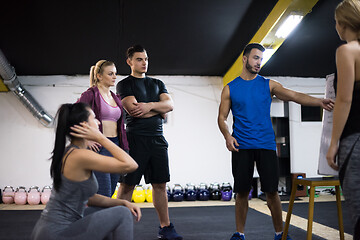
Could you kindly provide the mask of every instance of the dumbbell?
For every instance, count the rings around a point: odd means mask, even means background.
[[[4,204],[10,204],[14,203],[14,196],[15,192],[13,187],[11,186],[6,186],[3,191],[2,196],[2,200]]]
[[[173,201],[178,202],[183,201],[184,199],[184,191],[183,187],[179,184],[174,184],[172,191],[172,197]]]
[[[224,201],[230,201],[232,197],[232,188],[230,183],[226,182],[221,185],[221,199]]]
[[[51,194],[52,187],[47,185],[48,186],[44,186],[41,192],[41,203],[46,205],[50,198]]]
[[[198,185],[197,194],[197,200],[204,201],[205,201],[209,200],[210,194],[208,188],[207,190],[207,185],[204,183],[200,183],[199,187]]]
[[[31,205],[35,205],[39,204],[41,200],[40,191],[39,187],[35,186],[33,186],[29,188],[27,196],[27,202]]]
[[[194,184],[190,183],[189,183],[187,184],[186,184],[185,188],[184,199],[188,201],[195,201],[197,197],[196,196],[196,189]]]
[[[27,202],[27,192],[25,187],[23,186],[19,186],[16,190],[14,196],[14,200],[15,204],[20,205],[25,205]]]
[[[145,202],[145,191],[142,186],[143,185],[138,185],[134,188],[133,195],[133,201],[136,203],[141,203]]]
[[[221,195],[220,184],[216,182],[214,183],[212,183],[209,188],[210,194],[210,200],[221,200],[221,197],[222,193]]]

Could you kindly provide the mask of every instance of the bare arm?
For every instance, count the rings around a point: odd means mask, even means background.
[[[70,129],[72,129],[71,135],[100,143],[104,147],[114,156],[112,157],[104,156],[87,149],[79,149],[75,152],[74,152],[72,157],[77,159],[78,166],[82,166],[83,169],[90,170],[94,170],[103,172],[116,173],[127,173],[132,172],[136,170],[138,166],[136,162],[124,151],[122,149],[107,138],[97,129],[90,126],[85,122],[84,122],[79,125],[76,125]]]
[[[236,146],[239,146],[235,138],[231,136],[228,125],[227,120],[230,110],[231,106],[230,92],[229,87],[227,84],[222,90],[220,106],[219,105],[218,122],[218,126],[226,141],[226,145],[229,151],[238,151],[238,149],[236,149]]]
[[[355,60],[351,51],[346,45],[341,45],[338,49],[336,53],[336,63],[338,76],[337,91],[335,106],[333,116],[333,123],[332,136],[330,145],[327,156],[328,163],[330,167],[337,170],[339,168],[335,162],[335,157],[337,153],[338,147],[338,143],[342,133],[348,117],[350,111],[352,99],[352,94],[354,85],[355,77]]]
[[[298,92],[285,88],[279,83],[275,81],[271,80],[269,81],[270,89],[271,93],[281,100],[286,101],[293,101],[299,104],[309,106],[319,106],[326,110],[330,111],[333,109],[334,105],[334,101],[331,99],[322,99],[313,97],[303,93]]]
[[[146,103],[142,102],[137,102],[136,98],[133,96],[129,96],[122,99],[122,103],[125,109],[131,116],[141,118],[148,118],[154,116],[158,114],[165,114],[173,110],[173,103],[172,99],[170,95],[166,93],[162,93],[160,96],[160,101],[158,102],[150,102]]]
[[[119,199],[114,199],[104,196],[97,194],[95,194],[95,195],[89,198],[88,203],[89,206],[102,207],[107,208],[105,207],[124,206],[128,208],[129,208],[132,213],[136,218],[136,221],[139,221],[141,218],[141,211],[139,207],[125,200]]]

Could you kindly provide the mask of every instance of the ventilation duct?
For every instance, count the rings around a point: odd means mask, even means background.
[[[43,125],[47,127],[51,127],[53,122],[53,117],[45,112],[36,100],[32,96],[21,84],[18,80],[17,76],[14,69],[8,62],[2,51],[0,49],[0,75],[3,79],[4,83],[19,99],[25,106]]]

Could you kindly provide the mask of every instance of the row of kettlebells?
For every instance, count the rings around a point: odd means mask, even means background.
[[[136,185],[133,192],[131,201],[135,202],[136,203],[150,202],[154,201],[152,199],[152,189],[151,185],[144,186],[144,187],[141,185]],[[117,198],[118,191],[119,187],[119,184],[118,184],[112,196],[112,198]]]
[[[211,183],[208,187],[206,183],[201,183],[197,186],[191,183],[186,184],[185,189],[179,184],[175,184],[171,190],[167,185],[167,192],[169,201],[179,202],[184,200],[189,201],[193,201],[197,200],[201,201],[216,200],[230,201],[233,194],[231,184],[227,182],[220,184],[216,182],[215,183]]]
[[[231,184],[227,182],[221,184],[214,182],[216,183],[211,183],[208,187],[206,183],[201,183],[197,186],[191,183],[186,184],[185,188],[180,185],[182,184],[174,184],[171,189],[167,184],[167,191],[168,201],[180,202],[184,200],[189,201],[194,201],[198,200],[201,201],[216,200],[231,201],[233,194]],[[152,202],[152,190],[151,185],[141,186],[143,185],[137,185],[134,189],[131,200],[136,203]],[[117,196],[119,184],[116,188],[112,198],[116,198]]]
[[[227,182],[221,184],[214,182],[216,183],[211,183],[208,187],[206,183],[201,183],[197,186],[191,183],[186,184],[185,188],[180,185],[182,184],[174,184],[171,189],[167,184],[167,189],[168,201],[172,201],[179,202],[184,200],[189,201],[193,201],[200,200],[198,201],[216,200],[231,201],[233,194],[231,184]],[[147,185],[143,186],[138,184],[134,189],[132,196],[132,201],[136,203],[152,202],[152,190],[151,185]],[[119,185],[118,184],[112,198],[116,198],[118,190]]]
[[[46,204],[49,200],[51,193],[51,186],[44,186],[41,192],[39,187],[35,186],[30,187],[28,191],[27,191],[25,187],[21,186],[19,186],[16,190],[11,186],[7,186],[3,189],[2,196],[2,202],[6,204],[12,204],[14,203],[20,205],[30,204],[31,205],[36,205],[42,203],[42,204]]]

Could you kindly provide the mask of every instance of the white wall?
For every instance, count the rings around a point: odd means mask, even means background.
[[[217,117],[222,87],[222,77],[161,76],[154,76],[164,81],[175,103],[175,110],[169,114],[169,122],[164,125],[164,133],[169,143],[169,151],[171,174],[170,186],[176,183],[185,184],[189,182],[195,183],[228,182],[233,183],[231,171],[231,157],[225,146],[225,142],[217,126]],[[51,155],[54,138],[54,129],[45,127],[37,120],[30,113],[11,92],[1,92],[0,97],[0,151],[0,189],[9,184],[14,187],[23,186],[27,188],[33,185],[41,187],[52,184],[49,173],[50,161],[47,160]],[[24,86],[48,113],[54,116],[60,104],[67,102],[75,102],[82,92],[88,88],[88,76],[24,76],[18,78]],[[310,123],[306,123],[310,128],[304,131],[295,127],[291,124],[290,130],[291,140],[291,172],[305,172],[309,176],[315,176],[317,171],[318,145],[320,138],[321,126],[317,125],[313,127]],[[277,77],[272,77],[287,87],[299,91],[322,97],[324,91],[325,79]],[[125,76],[118,76],[119,81]],[[306,126],[300,122],[299,127]],[[232,123],[230,114],[228,121]]]
[[[291,102],[289,104],[289,116],[290,152],[290,169],[291,173],[306,173],[306,177],[313,177],[320,176],[317,174],[319,159],[320,143],[322,128],[322,122],[301,122],[301,105]]]
[[[159,76],[155,76],[164,81],[175,103],[175,110],[170,113],[168,122],[164,126],[164,133],[169,143],[169,151],[171,174],[171,180],[170,184],[179,183],[184,185],[189,182],[197,184],[201,182],[209,183],[214,182],[232,182],[230,154],[227,150],[222,136],[217,126],[217,116],[222,86],[222,77]],[[14,187],[23,186],[28,188],[34,184],[41,188],[46,185],[50,185],[52,181],[49,174],[50,161],[47,160],[51,155],[54,138],[54,129],[44,127],[20,102],[12,92],[2,92],[0,96],[0,130],[1,134],[0,143],[1,148],[0,161],[0,189],[9,184]],[[82,92],[88,88],[88,76],[23,76],[18,79],[32,95],[49,114],[54,116],[60,104],[67,102],[75,102]],[[118,76],[119,81],[125,76]]]
[[[289,102],[289,124],[290,146],[290,169],[291,173],[306,173],[306,177],[315,177],[319,176],[317,172],[318,170],[319,158],[320,142],[322,130],[322,122],[301,122],[301,106],[298,104],[293,102]],[[282,77],[273,77],[285,86],[293,90],[305,93],[314,97],[323,98],[325,94],[325,86],[326,78],[304,78]]]

